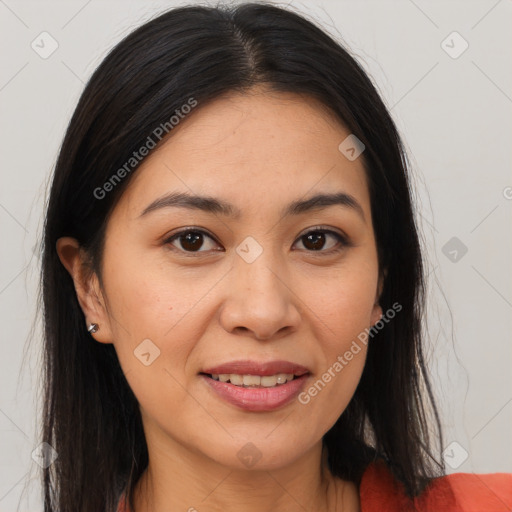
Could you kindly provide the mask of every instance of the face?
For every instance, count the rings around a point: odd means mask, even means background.
[[[350,133],[314,101],[297,95],[253,90],[249,95],[231,94],[195,110],[174,129],[171,137],[144,160],[114,210],[107,227],[103,263],[101,300],[105,307],[93,320],[101,324],[95,340],[113,344],[129,383],[139,402],[147,437],[162,445],[171,445],[230,467],[248,467],[244,455],[258,457],[258,469],[269,469],[290,463],[319,443],[350,402],[365,364],[366,346],[360,343],[360,349],[348,362],[344,356],[360,333],[380,319],[378,260],[372,224],[369,194],[361,157],[351,162],[337,148]],[[338,200],[314,206],[306,200],[321,194],[339,194]],[[230,207],[213,207],[214,202],[188,203],[185,196],[207,196]],[[238,386],[240,375],[260,375],[244,382],[260,388]],[[333,371],[340,356],[344,359],[343,369]],[[330,369],[331,379],[321,377]]]

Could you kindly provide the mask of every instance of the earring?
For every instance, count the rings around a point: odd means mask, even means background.
[[[94,323],[91,323],[88,327],[88,332],[92,334],[97,332],[99,328],[98,324]]]

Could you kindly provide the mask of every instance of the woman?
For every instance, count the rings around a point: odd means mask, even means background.
[[[312,23],[289,11],[266,4],[245,4],[234,7],[185,7],[169,11],[138,28],[112,50],[87,84],[68,128],[56,166],[45,224],[43,275],[46,370],[44,439],[59,455],[44,472],[45,511],[99,511],[238,510],[249,511],[464,510],[467,501],[489,511],[512,505],[512,474],[444,476],[442,431],[423,358],[421,328],[424,299],[424,274],[404,151],[392,120],[369,78],[348,52]],[[436,450],[429,432],[428,417],[434,417]]]

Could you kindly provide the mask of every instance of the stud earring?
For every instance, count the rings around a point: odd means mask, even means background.
[[[94,323],[91,323],[88,327],[88,329],[87,329],[90,334],[96,333],[97,332],[99,328],[98,324]]]

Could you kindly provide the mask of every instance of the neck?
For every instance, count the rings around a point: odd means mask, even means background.
[[[326,512],[353,510],[355,486],[351,483],[333,477],[327,467],[326,454],[320,442],[290,465],[270,470],[240,469],[223,466],[201,454],[195,453],[178,444],[170,451],[158,446],[153,450],[149,449],[149,464],[136,486],[134,494],[135,512],[162,512],[170,510],[222,512],[272,512],[276,510],[283,512],[303,512],[307,510]],[[339,502],[339,496],[345,496],[345,502]],[[352,506],[344,506],[349,500]]]

